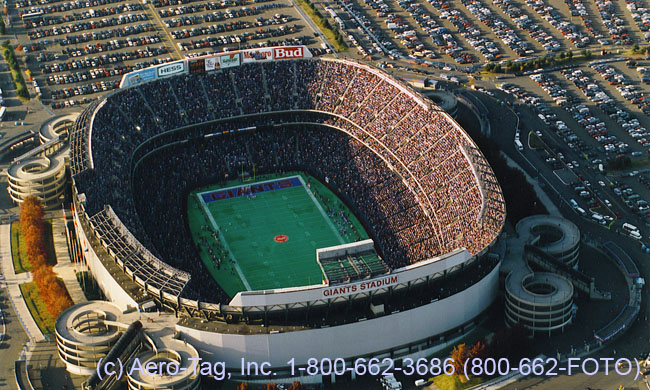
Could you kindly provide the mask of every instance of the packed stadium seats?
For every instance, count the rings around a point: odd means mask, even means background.
[[[85,194],[84,210],[91,218],[109,205],[122,222],[144,246],[165,262],[193,275],[185,294],[194,298],[224,301],[228,298],[204,269],[184,219],[186,194],[198,187],[238,176],[244,168],[255,166],[259,173],[303,170],[324,181],[348,203],[366,225],[386,263],[394,269],[442,255],[459,248],[466,248],[473,255],[485,250],[499,234],[505,218],[503,198],[490,169],[471,139],[441,110],[378,70],[349,61],[327,60],[302,60],[246,64],[213,72],[172,77],[117,91],[94,105],[79,118],[72,135],[72,171],[77,192]]]

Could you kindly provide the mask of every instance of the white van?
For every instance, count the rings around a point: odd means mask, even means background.
[[[597,222],[600,223],[604,222],[604,216],[598,213],[593,213],[591,216],[592,219]]]
[[[577,202],[573,199],[570,199],[570,203],[573,208],[576,209],[579,207]]]

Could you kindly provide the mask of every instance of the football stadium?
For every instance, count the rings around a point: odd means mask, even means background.
[[[124,76],[121,88],[93,102],[79,116],[71,133],[71,170],[73,181],[75,229],[81,255],[109,301],[126,311],[153,307],[176,314],[175,332],[206,360],[223,362],[235,372],[242,359],[269,363],[286,377],[291,376],[289,361],[304,367],[309,358],[424,357],[473,329],[496,296],[500,258],[489,251],[498,239],[505,220],[505,203],[492,169],[469,136],[448,114],[408,86],[368,64],[346,60],[314,58],[305,46],[245,50],[192,58],[137,71]]]

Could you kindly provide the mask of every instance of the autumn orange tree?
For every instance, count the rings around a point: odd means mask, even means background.
[[[452,363],[454,368],[454,372],[457,376],[461,376],[461,377],[465,376],[464,370],[465,362],[468,357],[468,351],[465,343],[457,345],[453,348],[451,355]]]
[[[480,339],[475,344],[468,348],[465,344],[460,344],[454,347],[452,351],[451,358],[453,360],[452,364],[454,368],[454,373],[459,376],[465,377],[465,362],[470,359],[479,358],[483,359],[486,357],[487,345],[485,339]]]
[[[303,390],[303,388],[302,384],[298,381],[294,381],[292,385],[290,386],[290,390]]]
[[[47,259],[43,223],[44,212],[41,204],[38,198],[34,196],[28,196],[21,205],[20,210],[20,216],[21,232],[25,240],[27,251],[27,256],[32,267],[32,272],[33,278],[40,295],[44,302],[48,313],[55,318],[64,310],[73,304],[62,282],[58,279],[51,266],[47,265]]]
[[[248,390],[249,388],[249,387],[248,383],[244,382],[242,382],[237,386],[237,390]]]

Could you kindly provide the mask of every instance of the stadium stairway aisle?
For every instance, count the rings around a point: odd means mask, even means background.
[[[22,296],[19,285],[25,283],[32,281],[31,273],[26,273],[16,274],[14,271],[11,254],[11,233],[10,224],[2,224],[0,227],[0,259],[2,272],[9,297],[16,313],[23,327],[29,338],[35,341],[44,341],[45,339],[42,333],[36,324]]]
[[[65,218],[58,217],[52,219],[52,230],[54,247],[57,259],[57,263],[53,268],[54,272],[63,279],[66,288],[71,298],[75,304],[86,302],[87,300],[77,280],[75,266],[71,261],[68,250],[66,238]]]

